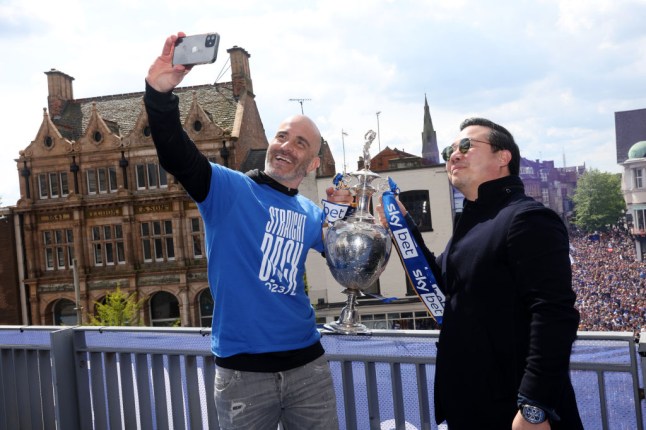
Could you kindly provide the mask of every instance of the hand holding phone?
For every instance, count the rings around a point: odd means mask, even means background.
[[[185,66],[189,66],[212,63],[216,60],[220,37],[218,33],[206,33],[178,38],[175,44],[172,63],[175,65],[180,64]]]

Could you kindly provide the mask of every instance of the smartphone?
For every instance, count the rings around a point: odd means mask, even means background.
[[[187,66],[212,63],[216,61],[220,37],[218,33],[209,33],[205,34],[192,35],[177,39],[174,49],[173,58],[173,65],[181,64]]]

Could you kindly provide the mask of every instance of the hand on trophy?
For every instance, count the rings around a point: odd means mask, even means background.
[[[388,223],[385,214],[383,206],[383,196],[379,197],[380,204],[376,206],[375,211],[378,216],[380,224],[385,228],[388,229]],[[405,206],[400,202],[398,197],[395,198],[399,207],[400,212],[405,216],[407,213]]]
[[[334,187],[330,187],[326,189],[327,199],[328,200],[334,203],[350,205],[353,203],[354,197],[349,189],[338,189]]]

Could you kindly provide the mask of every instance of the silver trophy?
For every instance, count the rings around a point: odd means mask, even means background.
[[[347,295],[347,300],[338,320],[325,326],[330,330],[344,334],[367,334],[371,331],[361,323],[357,309],[357,298],[364,295],[363,291],[377,281],[387,264],[391,250],[391,238],[386,228],[375,222],[375,217],[369,213],[370,202],[374,193],[385,189],[386,182],[377,174],[369,170],[370,164],[369,146],[377,135],[371,130],[366,133],[363,151],[364,161],[364,168],[355,172],[343,175],[340,186],[348,188],[355,197],[357,206],[355,211],[343,220],[338,220],[328,227],[325,242],[325,252],[327,263],[334,278],[345,288],[343,293]]]

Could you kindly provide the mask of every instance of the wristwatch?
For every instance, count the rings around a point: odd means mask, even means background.
[[[539,407],[527,404],[521,404],[520,409],[521,413],[524,419],[530,423],[535,424],[539,424],[544,422],[547,418],[545,411]]]

